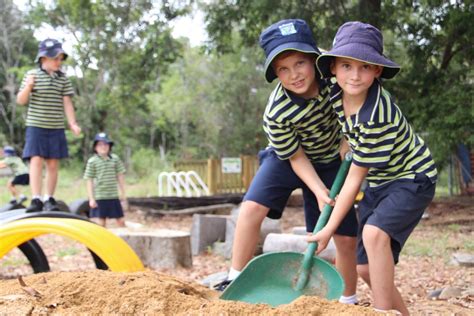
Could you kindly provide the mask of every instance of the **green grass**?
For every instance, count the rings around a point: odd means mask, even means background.
[[[68,204],[75,200],[83,198],[87,198],[86,183],[82,178],[83,174],[83,166],[77,163],[75,164],[71,163],[71,164],[61,166],[59,173],[59,179],[55,195],[55,199],[62,200]],[[158,192],[157,183],[158,175],[161,170],[153,170],[143,176],[127,174],[125,175],[126,185],[126,192],[128,197],[144,197],[157,196]],[[6,185],[9,178],[7,177],[0,177],[0,205],[6,204],[10,201],[11,197]],[[30,188],[19,186],[24,194],[29,197],[31,197]],[[29,204],[29,200],[25,203]]]
[[[56,255],[60,258],[67,257],[65,256],[70,256],[78,254],[81,251],[78,249],[73,247],[69,247],[69,248],[62,249],[58,251]]]
[[[1,261],[1,267],[7,267],[14,268],[22,266],[29,263],[27,259],[23,256],[24,257],[16,257],[11,256],[4,258]]]

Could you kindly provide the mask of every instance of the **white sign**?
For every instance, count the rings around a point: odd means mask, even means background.
[[[221,165],[222,173],[241,173],[241,159],[239,158],[222,158],[221,161]]]

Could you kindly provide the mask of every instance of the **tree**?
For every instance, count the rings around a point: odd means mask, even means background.
[[[18,89],[19,79],[22,72],[22,68],[33,60],[36,52],[36,43],[28,26],[24,16],[13,3],[11,0],[0,0],[0,28],[3,32],[0,32],[0,85],[1,89],[0,98],[0,115],[4,124],[1,125],[0,133],[5,134],[5,139],[8,143],[19,147],[23,140],[24,130],[22,119],[19,115],[16,103],[16,92]]]

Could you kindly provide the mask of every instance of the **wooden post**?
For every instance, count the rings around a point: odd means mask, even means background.
[[[218,167],[217,160],[212,157],[210,157],[207,162],[207,177],[208,183],[207,183],[210,194],[211,195],[215,195],[217,192],[217,177]]]
[[[241,156],[242,162],[242,183],[244,191],[247,191],[250,185],[253,175],[251,171],[252,165],[251,157],[247,155],[243,155]]]

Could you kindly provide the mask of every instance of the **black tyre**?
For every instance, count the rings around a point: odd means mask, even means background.
[[[63,201],[61,200],[57,200],[57,205],[60,211],[65,212],[70,212],[69,206]]]
[[[35,274],[36,273],[49,272],[50,270],[49,264],[48,260],[41,247],[34,238],[28,241],[18,246],[18,247],[28,260]]]
[[[90,208],[88,199],[79,199],[74,201],[69,204],[69,208],[71,213],[82,216],[89,217]]]

